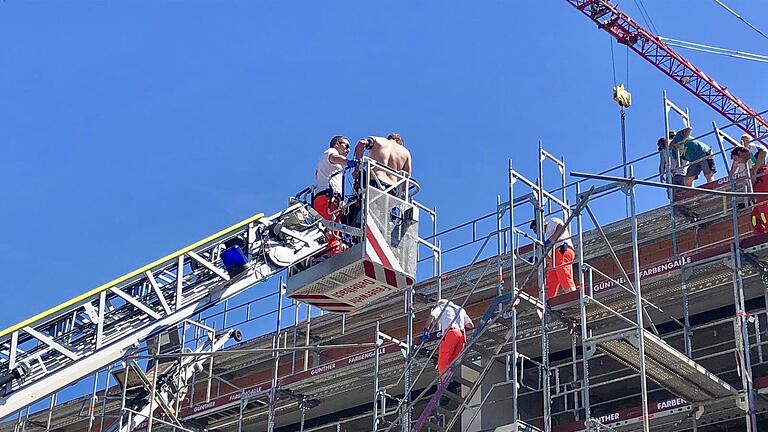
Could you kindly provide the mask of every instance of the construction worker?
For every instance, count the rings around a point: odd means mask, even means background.
[[[657,142],[657,151],[658,149],[660,159],[659,164],[659,180],[662,182],[666,182],[667,169],[668,162],[670,165],[670,169],[672,176],[672,184],[679,185],[684,185],[684,179],[686,175],[687,165],[681,163],[677,156],[676,152],[670,151],[670,155],[667,155],[667,139],[661,137]],[[670,142],[674,135],[674,131],[670,131]]]
[[[733,162],[730,172],[731,177],[742,176],[749,174],[750,178],[754,179],[757,173],[765,164],[768,153],[768,149],[762,144],[757,142],[753,142],[752,137],[748,134],[743,134],[739,143],[727,136],[723,137],[735,146],[731,153],[731,158]]]
[[[691,126],[686,128],[676,133],[672,141],[672,147],[680,151],[680,158],[689,162],[685,179],[685,186],[692,186],[695,179],[698,178],[699,173],[703,172],[706,178],[708,183],[714,181],[714,176],[716,169],[711,148],[707,145],[690,137],[692,130]]]
[[[545,248],[554,243],[548,258],[548,268],[545,283],[545,290],[547,299],[553,298],[560,294],[575,291],[576,285],[573,276],[573,272],[572,265],[575,258],[575,253],[569,230],[565,225],[562,219],[556,217],[552,217],[544,222],[544,234]],[[536,224],[534,220],[529,227],[536,233]]]
[[[397,172],[402,172],[410,176],[412,175],[412,163],[410,151],[404,146],[404,141],[400,135],[396,133],[390,133],[387,138],[371,136],[361,140],[356,144],[354,156],[357,161],[362,158],[367,149],[369,152],[369,157],[379,163],[392,169]],[[382,189],[389,190],[395,195],[399,194],[397,190],[390,190],[398,181],[397,177],[389,172],[379,169],[374,169],[368,183]],[[399,189],[404,192],[406,185]]]
[[[466,329],[475,329],[474,323],[463,308],[446,299],[440,299],[431,311],[422,335],[423,342],[429,338],[429,329],[435,320],[439,320],[439,329],[443,336],[439,346],[437,370],[441,375],[448,367],[459,355],[467,342]]]
[[[315,174],[312,206],[324,219],[336,222],[340,221],[339,207],[343,200],[343,186],[344,168],[354,168],[358,163],[353,160],[348,161],[346,157],[350,150],[349,140],[343,136],[334,136],[330,142],[330,147],[323,152],[317,164]],[[328,235],[328,250],[332,257],[342,251],[342,246],[338,233],[334,232]]]

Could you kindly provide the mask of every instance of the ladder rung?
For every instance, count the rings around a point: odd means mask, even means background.
[[[426,421],[425,425],[428,429],[435,430],[441,432],[446,432],[446,429],[441,426],[434,423],[430,421]]]
[[[462,403],[464,402],[464,399],[459,395],[448,390],[444,390],[443,396],[447,397],[452,400],[461,404]]]
[[[483,373],[484,367],[475,363],[476,362],[472,361],[467,360],[467,361],[462,362],[462,365],[471,369],[479,373]]]
[[[495,323],[497,323],[505,327],[510,329],[513,327],[513,323],[511,319],[500,317],[498,317],[495,321]]]
[[[501,335],[493,333],[489,330],[482,336],[493,340],[502,345],[507,343],[508,341],[509,340],[505,337]]]
[[[459,376],[455,376],[454,375],[453,380],[464,386],[468,388],[473,388],[475,384],[475,382],[469,380]]]
[[[435,410],[440,413],[447,417],[452,417],[455,413],[457,411],[446,408],[442,406],[441,407],[439,403],[435,406]]]
[[[495,357],[495,353],[478,345],[479,344],[475,343],[470,348],[471,351],[475,351],[487,360],[490,360]]]

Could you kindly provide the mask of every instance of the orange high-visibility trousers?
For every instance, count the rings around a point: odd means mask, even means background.
[[[321,216],[327,220],[332,221],[337,223],[340,222],[340,213],[336,211],[339,207],[338,202],[332,199],[332,197],[326,194],[318,194],[313,197],[312,206]],[[332,232],[327,239],[328,249],[331,255],[333,256],[339,253],[340,243],[339,234],[336,232]]]
[[[561,288],[566,292],[575,291],[576,285],[573,277],[572,264],[575,258],[575,253],[573,249],[569,247],[565,248],[565,252],[561,254],[561,247],[555,247],[552,252],[554,256],[554,260],[550,259],[550,267],[546,275],[545,287],[546,289],[546,295],[548,299],[552,298],[558,295]]]
[[[453,360],[457,358],[463,349],[466,343],[466,335],[464,331],[451,327],[445,334],[439,346],[438,355],[438,360],[437,369],[439,373],[443,373],[446,370]]]

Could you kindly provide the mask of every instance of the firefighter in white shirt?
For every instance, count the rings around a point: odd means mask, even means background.
[[[339,206],[343,200],[343,189],[344,167],[353,168],[357,163],[353,160],[348,161],[346,157],[350,150],[349,140],[343,136],[336,136],[331,139],[329,148],[325,150],[319,159],[315,173],[314,190],[312,201],[312,206],[324,219],[340,222]],[[328,250],[332,257],[343,250],[338,233],[330,233],[328,240]]]
[[[474,323],[463,308],[446,299],[440,299],[432,310],[425,326],[422,336],[422,340],[427,340],[429,336],[429,328],[435,320],[439,319],[439,328],[443,337],[440,343],[438,353],[438,362],[437,366],[438,372],[442,374],[448,367],[459,355],[467,342],[466,329],[475,329]]]
[[[549,246],[550,243],[554,243],[548,259],[548,269],[545,282],[546,296],[549,299],[563,293],[575,291],[576,285],[573,276],[573,271],[572,267],[575,257],[575,253],[569,230],[565,225],[562,219],[555,217],[551,217],[544,222],[544,234],[545,246]],[[536,233],[536,226],[535,221],[529,227]]]

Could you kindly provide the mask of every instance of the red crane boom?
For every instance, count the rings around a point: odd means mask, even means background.
[[[616,39],[620,43],[626,45],[675,81],[740,128],[758,138],[764,138],[768,130],[768,121],[762,117],[758,113],[711,78],[685,58],[663,42],[660,38],[644,28],[608,0],[565,0],[568,2]]]

